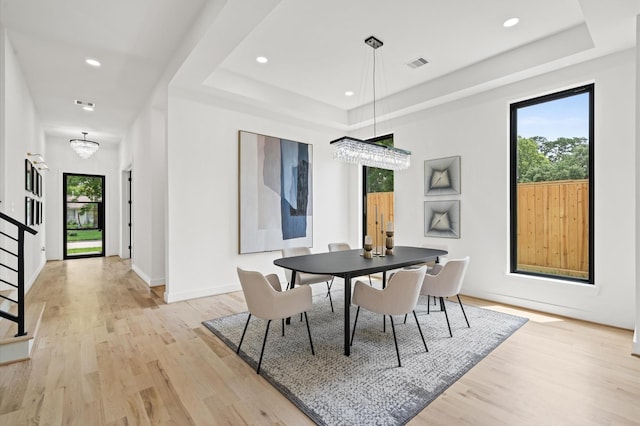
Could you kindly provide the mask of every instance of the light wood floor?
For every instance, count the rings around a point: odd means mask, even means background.
[[[174,424],[178,425],[257,424],[301,425],[312,424],[300,411],[200,324],[202,320],[246,310],[241,292],[166,305],[162,302],[161,290],[150,290],[130,269],[130,262],[114,258],[49,262],[28,296],[29,302],[46,301],[46,308],[31,361],[0,366],[0,425],[123,425]],[[537,425],[577,425],[640,424],[640,358],[630,356],[632,332],[465,298],[465,302],[529,317],[530,321],[419,414],[410,424]]]

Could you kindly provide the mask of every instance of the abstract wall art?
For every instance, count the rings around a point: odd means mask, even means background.
[[[431,237],[454,238],[460,238],[460,200],[448,200],[446,201],[425,201],[424,208],[425,232],[425,236]]]
[[[453,156],[444,158],[428,160],[424,160],[425,196],[438,195],[447,195],[460,194],[460,156]]]
[[[313,228],[312,181],[312,145],[279,138],[239,130],[239,254],[280,250],[285,247],[302,246],[309,247],[313,246],[312,233]]]

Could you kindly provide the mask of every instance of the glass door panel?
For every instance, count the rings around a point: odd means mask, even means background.
[[[64,238],[64,258],[91,257],[104,256],[104,204],[103,200],[104,186],[104,176],[64,174],[65,213]]]

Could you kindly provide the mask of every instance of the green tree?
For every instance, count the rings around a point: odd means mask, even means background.
[[[393,170],[382,169],[373,167],[367,167],[367,193],[384,192],[394,192],[394,174]],[[392,137],[378,141],[375,144],[386,146],[393,146],[393,139]]]
[[[578,179],[584,179],[589,177],[589,147],[587,139],[578,137],[568,138],[563,137],[550,141],[543,137],[537,136],[529,138],[523,138],[518,136],[518,182],[533,182]]]
[[[518,143],[517,158],[518,164],[517,168],[518,178],[518,182],[531,182],[536,181],[536,176],[544,175],[550,164],[549,159],[544,156],[539,150],[539,146],[535,139],[531,138],[523,138],[518,135]]]
[[[79,202],[79,197],[86,196],[92,203],[83,205],[79,210],[76,219],[78,228],[82,228],[87,227],[91,228],[97,225],[93,223],[98,216],[98,205],[96,203],[102,201],[102,179],[98,177],[75,175],[69,175],[67,178],[67,198],[72,202]],[[87,218],[92,217],[93,221],[89,221],[85,218],[85,223],[82,222],[81,216]],[[93,213],[90,215],[86,214],[89,212]]]

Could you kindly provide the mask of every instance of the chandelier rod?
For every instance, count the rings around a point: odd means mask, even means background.
[[[374,137],[377,137],[377,133],[376,126],[377,123],[376,118],[376,87],[375,83],[376,77],[376,48],[374,48],[373,53],[373,79],[372,83],[373,87],[373,123]]]

